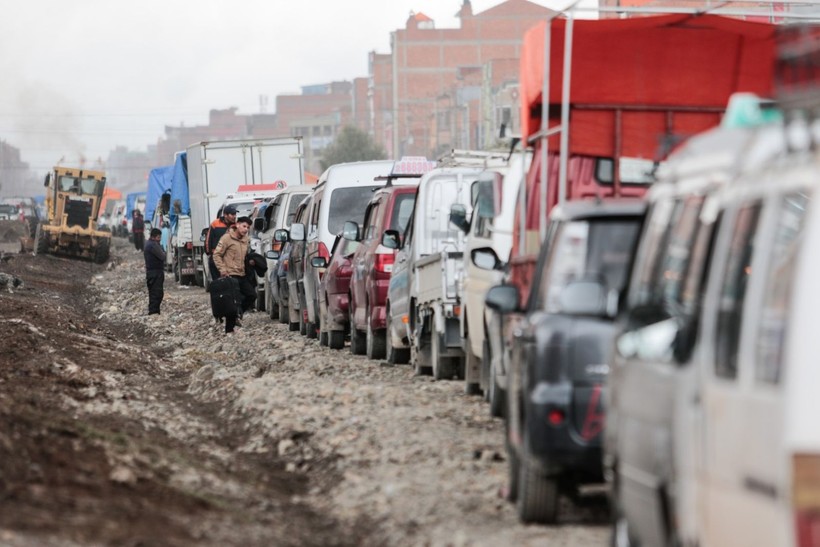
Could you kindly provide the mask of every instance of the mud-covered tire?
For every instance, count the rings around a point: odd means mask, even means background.
[[[345,342],[345,335],[344,331],[328,331],[328,347],[331,349],[343,349]]]
[[[392,337],[388,328],[385,333],[385,358],[388,363],[393,364],[407,364],[410,360],[410,348],[395,348],[392,343]]]
[[[423,337],[419,342],[421,347],[417,349],[415,345],[411,347],[411,361],[413,362],[415,374],[418,376],[432,374],[431,351],[431,347],[429,338],[429,334],[426,338]]]
[[[520,520],[525,523],[553,524],[557,520],[559,500],[559,483],[557,477],[545,475],[531,463],[529,458],[522,458],[519,465],[518,493],[516,505]]]
[[[320,331],[319,336],[319,342],[320,346],[324,346],[327,347],[329,343],[329,339],[328,332],[326,331]]]
[[[289,317],[289,312],[287,304],[280,301],[278,305],[279,321],[284,324],[290,324]]]
[[[34,253],[36,255],[44,255],[48,253],[49,245],[49,236],[47,232],[42,228],[42,224],[38,224],[35,232]]]
[[[366,341],[364,337],[362,332],[356,329],[355,325],[351,320],[350,330],[350,334],[351,346],[350,344],[351,353],[355,355],[364,355],[366,352]]]
[[[442,357],[441,337],[438,333],[434,332],[430,336],[430,353],[432,373],[435,380],[451,380],[456,373],[455,364],[457,360],[449,357]]]
[[[369,359],[377,360],[385,357],[385,331],[383,330],[373,331],[371,324],[371,311],[368,304],[366,311],[366,319],[367,323],[366,332],[366,354]]]
[[[110,254],[110,238],[103,238],[99,240],[94,252],[94,256],[93,258],[94,262],[98,264],[102,264],[108,261]]]

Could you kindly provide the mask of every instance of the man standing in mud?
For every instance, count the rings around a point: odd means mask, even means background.
[[[144,219],[141,212],[138,209],[133,211],[132,230],[134,243],[137,251],[144,251]]]
[[[250,217],[241,217],[230,227],[228,231],[219,241],[213,253],[213,259],[218,270],[220,277],[234,277],[237,281],[239,294],[235,295],[240,304],[236,314],[225,316],[225,330],[226,334],[234,331],[234,327],[237,326],[237,316],[245,307],[242,302],[250,298],[250,289],[253,289],[253,295],[255,299],[255,289],[248,288],[248,284],[244,282],[245,278],[245,258],[248,251],[249,242],[248,233],[251,223]]]
[[[157,228],[153,228],[150,233],[150,237],[144,248],[144,253],[146,273],[146,279],[149,298],[148,311],[148,315],[160,314],[160,306],[164,296],[164,270],[166,258],[166,254],[161,247],[160,241],[162,234],[161,230]]]

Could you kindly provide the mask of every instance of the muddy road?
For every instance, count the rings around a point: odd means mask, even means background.
[[[594,493],[580,506],[564,499],[559,527],[522,526],[503,496],[507,469],[500,422],[491,418],[480,398],[464,396],[462,384],[413,376],[413,370],[323,348],[260,313],[246,315],[239,333],[226,337],[210,317],[207,294],[199,288],[176,287],[169,273],[161,315],[148,317],[142,255],[117,238],[106,266],[48,256],[14,255],[0,261],[0,307],[0,545],[542,545],[593,546],[607,543],[607,517],[604,496]],[[10,291],[6,286],[12,275],[24,283]]]

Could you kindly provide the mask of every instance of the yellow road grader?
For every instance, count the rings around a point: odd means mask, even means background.
[[[46,176],[45,184],[47,188],[46,197],[47,221],[40,223],[37,228],[34,242],[35,254],[57,254],[90,259],[97,263],[105,263],[109,258],[111,239],[110,231],[97,230],[97,220],[106,181],[105,172],[66,167],[56,167]]]

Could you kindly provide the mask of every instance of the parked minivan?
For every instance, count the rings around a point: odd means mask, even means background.
[[[313,186],[305,185],[288,186],[273,199],[265,210],[260,228],[261,254],[266,255],[268,250],[282,251],[282,244],[273,240],[273,235],[277,229],[289,228],[295,216],[297,206],[312,192]],[[278,319],[283,322],[287,322],[287,297],[280,297],[287,289],[285,282],[280,285],[281,279],[279,275],[278,259],[268,259],[268,269],[262,290],[265,300],[265,306],[271,319]]]
[[[311,262],[312,258],[319,257],[329,260],[331,248],[335,238],[342,230],[345,221],[352,220],[362,223],[366,206],[376,189],[384,186],[384,181],[378,182],[374,180],[378,177],[385,177],[391,173],[395,162],[391,160],[344,163],[331,166],[321,176],[311,196],[304,225],[306,237],[303,283],[306,308],[303,312],[308,337],[314,338],[318,336],[319,313],[319,284],[325,268],[315,268]]]
[[[732,168],[721,184],[695,184],[674,172],[666,174],[675,191],[670,199],[659,196],[652,205],[655,210],[642,240],[622,334],[617,340],[611,394],[613,437],[607,439],[607,459],[617,512],[613,534],[616,544],[815,546],[820,544],[820,429],[813,420],[820,408],[816,394],[820,373],[817,363],[820,341],[814,327],[820,296],[817,280],[820,258],[814,250],[820,243],[820,218],[812,198],[820,185],[820,156],[817,152],[817,133],[800,121],[752,130],[732,159]],[[695,139],[688,148],[691,155],[678,161],[681,166],[730,148],[732,133],[720,130],[699,138],[713,140],[709,149],[694,154]],[[639,393],[644,409],[637,409],[632,401]],[[661,215],[662,208],[681,210],[679,214]]]
[[[492,415],[500,416],[501,399],[491,371],[492,355],[487,333],[493,324],[499,330],[499,319],[483,302],[489,288],[500,283],[504,274],[501,269],[489,270],[478,267],[472,260],[471,250],[486,247],[492,248],[502,261],[508,261],[512,243],[513,221],[518,191],[532,156],[527,152],[518,152],[511,155],[508,163],[485,170],[473,185],[473,212],[464,228],[467,237],[464,255],[464,269],[462,281],[462,300],[461,327],[465,356],[465,374],[466,392],[471,393],[483,392],[486,399],[490,402]]]

